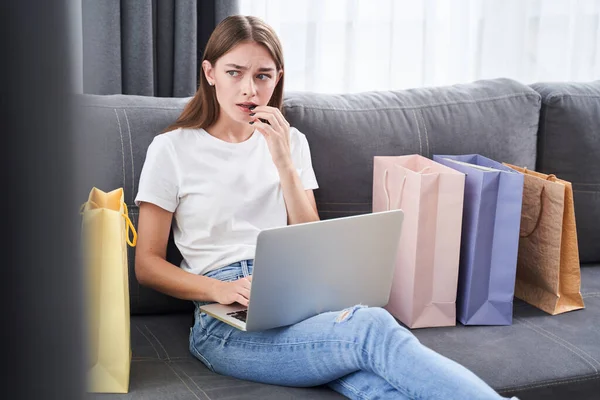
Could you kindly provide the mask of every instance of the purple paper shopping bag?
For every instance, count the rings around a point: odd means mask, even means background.
[[[466,174],[457,304],[457,318],[463,325],[512,325],[513,302],[518,254],[520,223],[524,180],[522,175],[502,164],[479,155],[462,155],[458,156],[434,155],[433,160]]]

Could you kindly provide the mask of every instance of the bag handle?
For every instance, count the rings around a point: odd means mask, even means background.
[[[138,237],[137,232],[128,214],[128,209],[126,204],[122,202],[125,212],[121,214],[125,219],[126,223],[126,238],[127,242],[130,247],[135,247],[137,243],[137,239]],[[83,215],[83,210],[86,204],[90,203],[99,208],[100,208],[98,204],[91,200],[82,204],[80,208],[80,214]],[[130,240],[130,230],[133,236]]]
[[[538,215],[533,229],[527,234],[520,234],[521,239],[522,238],[527,238],[533,234],[536,230],[540,224],[541,218],[543,211],[543,197],[545,190],[545,185],[541,188],[540,195],[540,201],[539,199],[540,206]],[[545,180],[549,181],[550,179],[555,180],[556,178],[555,174],[550,174]],[[526,169],[525,167],[523,172],[528,173],[527,167]]]
[[[137,239],[138,237],[137,232],[130,218],[129,218],[127,205],[124,202],[123,205],[125,212],[121,215],[125,218],[127,226],[126,232],[126,236],[127,242],[130,247],[135,247],[137,243]],[[130,229],[133,235],[133,236],[132,240],[130,240]]]
[[[388,188],[388,169],[385,169],[384,173],[383,182],[383,187],[386,198],[386,210],[390,211],[390,198]],[[404,175],[402,183],[402,186],[400,190],[400,196],[398,202],[398,207],[400,206],[403,195],[406,179],[406,175]],[[419,171],[418,173],[420,174],[432,167],[428,166]]]

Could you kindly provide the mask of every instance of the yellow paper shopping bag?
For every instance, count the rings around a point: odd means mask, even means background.
[[[94,187],[82,207],[82,252],[85,269],[87,329],[87,382],[88,391],[98,393],[128,393],[131,357],[129,287],[128,276],[127,244],[134,247],[137,240],[137,234],[129,218],[122,188],[106,193]]]

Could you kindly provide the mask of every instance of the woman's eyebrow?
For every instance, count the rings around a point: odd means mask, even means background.
[[[235,64],[226,64],[226,66],[236,68],[234,69],[247,70],[248,68],[249,67],[242,66]],[[261,72],[273,72],[274,70],[274,68],[264,67],[262,67],[258,69]]]

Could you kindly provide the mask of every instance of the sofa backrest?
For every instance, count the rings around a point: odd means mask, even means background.
[[[600,263],[600,80],[587,83],[538,83],[531,86],[542,95],[542,107],[540,115],[537,167],[539,171],[555,175],[572,183],[573,188],[580,259],[582,263]]]
[[[420,154],[430,158],[435,154],[478,153],[490,158],[530,168],[535,168],[537,127],[539,119],[540,95],[530,88],[512,80],[496,79],[446,87],[336,95],[290,92],[285,95],[284,112],[288,121],[306,135],[311,149],[313,165],[320,187],[315,193],[321,218],[325,219],[372,212],[373,156]],[[81,95],[78,102],[77,137],[75,147],[78,159],[78,197],[84,202],[92,186],[108,191],[122,186],[132,219],[136,227],[138,211],[133,203],[146,152],[152,138],[176,119],[188,99],[160,98],[120,95],[105,96]],[[134,249],[129,254],[131,310],[132,314],[180,311],[191,309],[191,303],[168,297],[138,284],[134,272]],[[178,266],[181,256],[170,237],[167,258]]]
[[[176,119],[189,99],[117,95],[100,96],[96,95],[79,95],[76,104],[76,138],[75,149],[77,160],[77,198],[85,201],[92,186],[108,192],[122,186],[132,223],[137,227],[139,209],[133,204],[137,191],[137,187],[147,149],[153,138]],[[191,302],[179,300],[162,294],[139,284],[136,279],[134,271],[135,249],[128,248],[130,304],[132,314],[155,313],[192,310],[193,306]],[[166,258],[178,266],[181,259],[181,255],[170,236]]]
[[[529,87],[508,79],[496,79],[445,87],[423,88],[407,90],[335,95],[307,93],[288,93],[284,101],[286,117],[290,123],[306,135],[311,149],[314,170],[320,187],[315,194],[322,219],[372,212],[373,156],[384,156],[418,154],[431,158],[435,154],[466,154],[477,153],[493,159],[534,169],[536,158],[536,136],[541,96]]]

